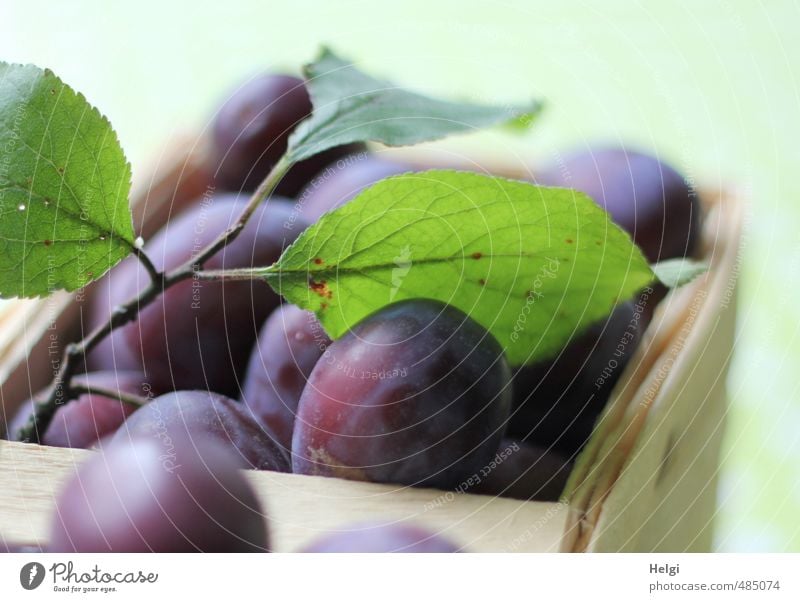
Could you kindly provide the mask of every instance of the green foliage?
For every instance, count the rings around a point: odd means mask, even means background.
[[[568,189],[539,187],[528,183],[472,173],[436,170],[397,176],[379,182],[342,207],[326,215],[306,232],[288,249],[278,263],[262,271],[273,287],[290,301],[315,312],[330,335],[336,339],[361,319],[392,301],[420,297],[437,299],[458,307],[491,331],[506,349],[510,361],[515,364],[529,363],[556,353],[573,334],[609,314],[614,305],[629,298],[655,278],[640,250],[597,204],[585,195]]]
[[[291,160],[301,160],[334,146],[357,141],[376,141],[392,146],[409,145],[509,122],[518,128],[520,124],[528,125],[541,108],[537,101],[524,106],[493,107],[439,100],[408,91],[393,84],[365,74],[327,49],[323,49],[319,58],[304,69],[314,109],[311,117],[299,125],[289,142]]]
[[[113,129],[107,119],[50,71],[35,67],[0,63],[0,297],[29,297],[46,295],[58,289],[74,290],[98,278],[133,249],[134,234],[128,200],[130,169]]]
[[[708,270],[707,263],[690,259],[677,258],[662,261],[653,265],[652,268],[657,278],[666,286],[670,288],[676,288],[690,282]]]

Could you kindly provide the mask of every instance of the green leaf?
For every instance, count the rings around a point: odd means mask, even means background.
[[[689,259],[678,258],[665,260],[657,263],[652,266],[654,272],[659,281],[669,288],[676,288],[684,285],[690,282],[708,270],[708,264],[705,262]]]
[[[517,365],[555,355],[572,336],[610,313],[617,302],[629,299],[655,277],[641,252],[601,208],[586,195],[569,189],[540,187],[527,183],[473,173],[436,170],[397,176],[379,182],[342,207],[324,216],[287,249],[278,263],[261,271],[273,287],[290,301],[315,312],[330,335],[336,339],[364,317],[392,302],[412,298],[434,298],[458,307],[491,331],[506,349],[510,361]]]
[[[502,123],[510,123],[516,126],[529,125],[542,106],[536,101],[523,106],[494,107],[438,100],[405,90],[389,82],[377,79],[363,73],[350,63],[338,57],[327,48],[323,48],[320,57],[304,69],[314,109],[312,116],[300,124],[289,139],[289,160],[298,161],[337,145],[360,141],[373,141],[392,146],[408,145],[442,138],[455,133],[466,132]]]
[[[128,200],[130,169],[116,135],[107,119],[50,71],[33,67],[0,63],[0,297],[30,297],[46,295],[58,289],[74,290],[99,277],[133,249],[134,234]]]

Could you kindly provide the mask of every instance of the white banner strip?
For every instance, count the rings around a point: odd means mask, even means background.
[[[176,555],[98,554],[0,554],[0,600],[123,600],[289,600],[415,602],[430,600],[612,600],[616,602],[649,600],[800,601],[799,576],[800,554],[617,554],[595,555],[526,554],[440,554],[436,555],[390,554],[355,555],[339,554]]]

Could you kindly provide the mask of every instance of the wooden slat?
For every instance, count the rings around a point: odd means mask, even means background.
[[[730,193],[721,200],[709,194],[710,198],[705,240],[711,271],[679,290],[659,308],[660,312],[631,361],[571,478],[566,491],[571,501],[567,532],[562,542],[564,551],[708,551],[711,545],[720,449],[727,403],[725,385],[734,337],[736,273],[742,223],[742,201]]]
[[[407,521],[430,527],[462,545],[467,551],[486,552],[514,551],[523,552],[557,551],[567,509],[558,503],[526,502],[467,494],[449,494],[436,490],[411,488],[269,472],[245,471],[260,499],[268,519],[275,551],[294,551],[321,534],[361,521]],[[82,461],[97,452],[56,448],[0,441],[0,541],[42,546],[46,545],[49,522],[58,493],[65,482],[74,476]]]
[[[80,309],[73,296],[61,291],[43,299],[33,299],[17,300],[4,307],[0,317],[0,414],[0,436],[5,434],[6,425],[21,403],[50,383],[53,376],[53,367],[51,361],[60,359],[63,342],[78,339],[77,327]]]

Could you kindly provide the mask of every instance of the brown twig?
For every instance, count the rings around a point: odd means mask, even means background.
[[[117,389],[96,386],[83,382],[72,381],[70,388],[71,397],[76,397],[82,394],[92,394],[117,400],[125,404],[139,408],[149,402],[148,398],[137,395],[126,393]]]
[[[235,224],[227,229],[195,257],[167,274],[158,271],[150,259],[138,245],[131,250],[150,274],[150,283],[138,296],[114,310],[108,322],[98,327],[82,340],[66,346],[60,367],[43,401],[35,403],[33,413],[17,435],[17,440],[35,443],[39,443],[59,406],[70,401],[75,388],[72,383],[72,378],[88,353],[115,329],[136,320],[141,309],[150,304],[168,288],[199,273],[205,262],[236,239],[258,206],[269,197],[292,164],[284,155],[275,165],[253,194]],[[125,401],[119,393],[107,390],[102,394]],[[97,388],[91,390],[100,393]]]

